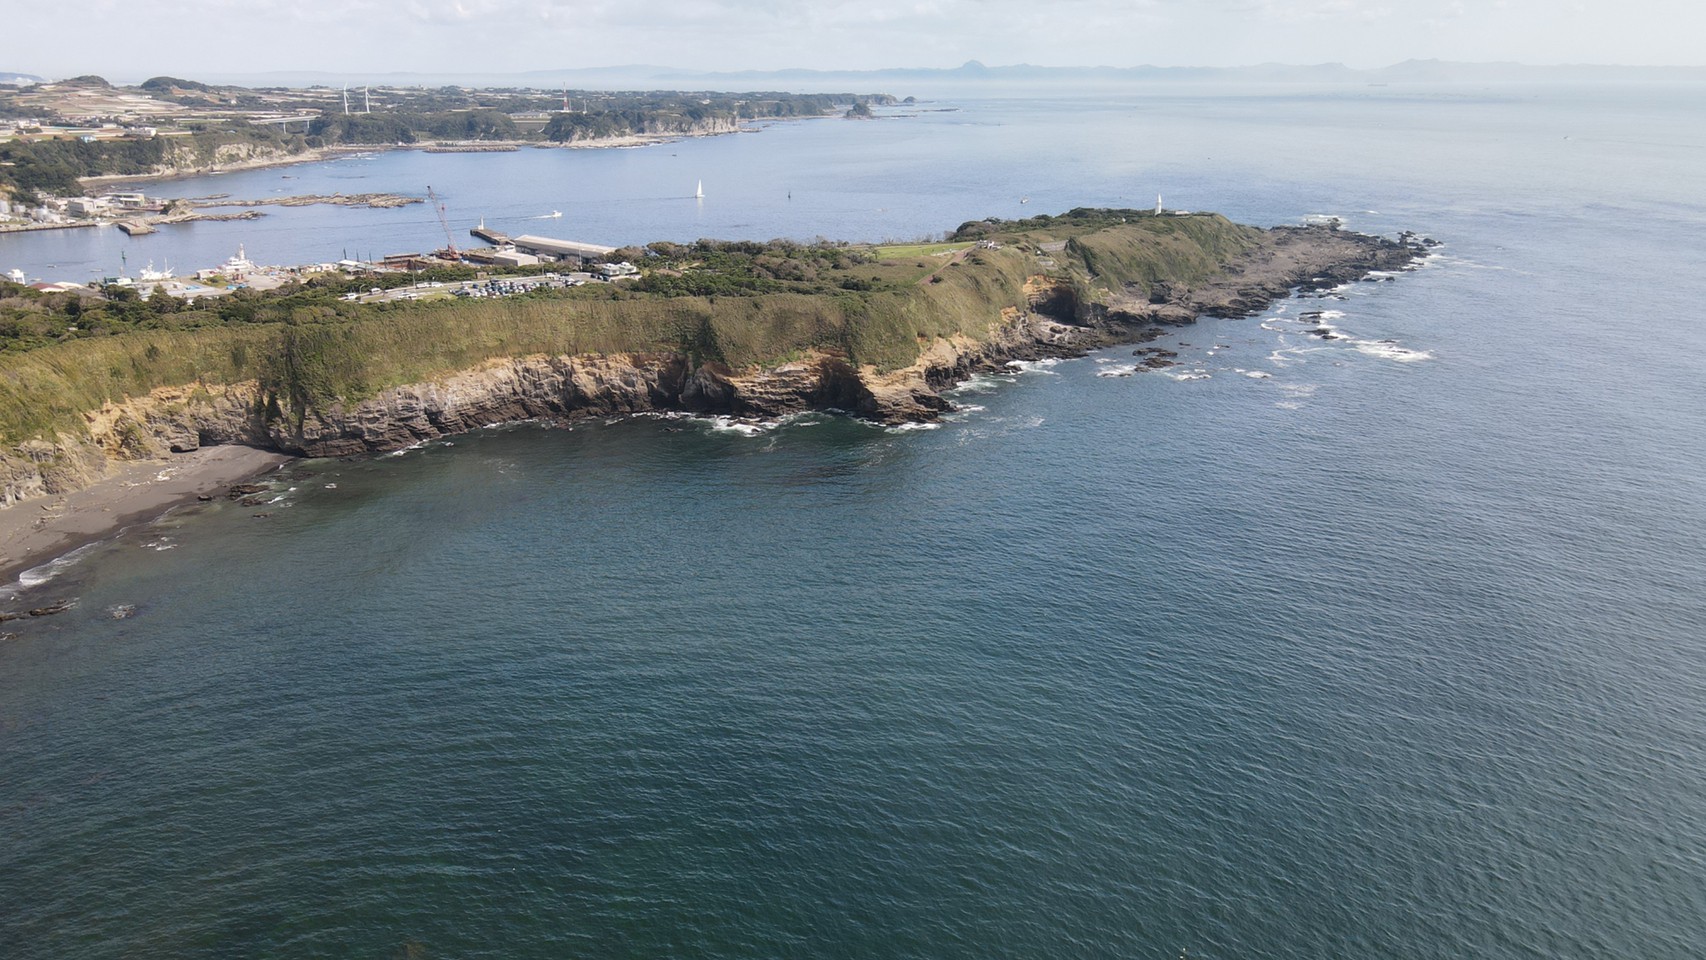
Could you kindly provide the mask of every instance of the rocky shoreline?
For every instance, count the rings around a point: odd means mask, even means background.
[[[1019,360],[1080,356],[1090,350],[1151,339],[1161,327],[1189,324],[1200,316],[1251,316],[1295,291],[1326,289],[1379,272],[1407,269],[1424,252],[1423,246],[1318,227],[1269,230],[1269,243],[1246,259],[1237,270],[1198,284],[1162,283],[1146,296],[1114,296],[1107,303],[1076,304],[1067,290],[1040,284],[1031,289],[1025,308],[1010,308],[988,340],[940,340],[924,348],[915,364],[889,373],[852,365],[841,355],[822,351],[776,367],[741,372],[674,353],[633,353],[499,358],[439,380],[390,388],[362,402],[312,411],[294,422],[266,419],[258,383],[231,385],[192,404],[190,390],[169,387],[91,416],[91,432],[109,449],[121,447],[147,457],[194,450],[201,446],[234,443],[310,458],[383,452],[493,424],[529,419],[567,420],[647,412],[676,412],[764,419],[805,411],[832,409],[886,424],[933,421],[950,407],[940,392],[974,375]]]
[[[941,392],[980,372],[1000,369],[1012,361],[1079,356],[1093,349],[1154,339],[1163,327],[1189,324],[1201,316],[1250,316],[1299,290],[1318,290],[1410,268],[1426,253],[1425,241],[1407,237],[1397,241],[1313,226],[1265,230],[1266,241],[1225,273],[1197,284],[1162,283],[1083,303],[1071,289],[1036,276],[1026,288],[1026,303],[1005,309],[988,339],[940,339],[922,347],[916,363],[888,373],[854,365],[841,355],[823,351],[767,369],[736,371],[714,362],[696,364],[683,354],[661,353],[504,357],[435,381],[391,388],[361,402],[309,411],[294,420],[267,417],[259,383],[163,388],[87,415],[92,443],[79,449],[37,441],[0,456],[5,504],[58,495],[100,483],[112,463],[139,460],[167,462],[209,447],[237,445],[284,456],[333,457],[385,452],[494,424],[534,419],[563,420],[652,412],[673,412],[764,419],[811,410],[836,410],[882,423],[931,422],[952,407]],[[1149,356],[1146,366],[1166,366],[1167,357]],[[7,561],[8,577],[22,561]]]

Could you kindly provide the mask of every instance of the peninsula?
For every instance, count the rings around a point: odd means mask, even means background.
[[[541,287],[516,297],[357,302],[336,286],[305,283],[212,306],[76,303],[78,324],[66,323],[67,296],[0,284],[0,414],[0,572],[6,579],[67,545],[12,519],[144,462],[162,469],[191,456],[254,471],[256,463],[243,458],[210,460],[198,450],[235,445],[278,455],[325,457],[384,451],[494,423],[669,410],[765,419],[794,411],[832,409],[886,423],[930,421],[951,407],[940,391],[982,369],[1143,339],[1198,317],[1251,315],[1298,288],[1323,288],[1410,266],[1426,248],[1419,238],[1384,239],[1320,225],[1263,229],[1235,224],[1218,215],[1079,208],[1058,216],[968,222],[937,244],[905,246],[734,242],[662,243],[612,252],[609,260],[640,265],[607,282]],[[39,534],[30,548],[11,543],[29,529]],[[207,474],[209,484],[242,478]],[[108,504],[113,516],[136,512]]]

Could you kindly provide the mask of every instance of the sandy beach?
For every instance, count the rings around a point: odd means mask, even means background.
[[[116,464],[109,476],[92,486],[63,496],[25,501],[0,510],[0,585],[14,585],[19,574],[85,545],[112,536],[127,526],[155,519],[174,506],[202,495],[216,495],[228,486],[273,469],[293,458],[280,453],[239,446],[214,446],[166,459]]]

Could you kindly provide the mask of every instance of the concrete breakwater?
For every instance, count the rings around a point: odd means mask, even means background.
[[[320,204],[379,209],[396,208],[424,202],[424,198],[385,193],[361,193],[357,194],[307,195],[255,199],[216,199],[196,201],[194,205],[201,207],[244,207],[267,206],[299,207]]]

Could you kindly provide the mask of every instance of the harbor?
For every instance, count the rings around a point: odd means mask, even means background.
[[[374,261],[352,260],[296,265],[264,265],[253,262],[241,247],[223,262],[180,278],[169,264],[157,270],[152,261],[131,275],[128,270],[85,284],[31,278],[17,268],[4,275],[4,280],[45,293],[72,293],[91,298],[107,298],[113,288],[129,291],[144,301],[159,293],[184,301],[223,296],[242,290],[267,292],[324,278],[349,279],[369,277],[378,285],[343,295],[346,301],[368,303],[456,298],[498,298],[548,289],[561,289],[596,282],[614,282],[638,277],[639,270],[628,262],[601,263],[594,257],[565,256],[544,262],[536,255],[517,252],[514,247],[464,250],[455,261],[436,254],[411,253],[391,254]],[[404,279],[427,273],[437,275],[459,268],[473,271],[470,277],[452,280],[426,279],[406,283]],[[541,263],[555,263],[587,269],[544,270]],[[614,248],[574,243],[577,248],[614,252]],[[509,267],[519,272],[492,272]]]
[[[48,230],[113,225],[130,237],[151,234],[160,225],[216,220],[251,219],[261,213],[209,214],[198,212],[204,209],[235,207],[250,208],[270,206],[293,207],[320,205],[390,209],[425,202],[421,197],[382,193],[302,195],[253,199],[233,199],[227,194],[190,198],[148,197],[140,192],[69,197],[45,197],[33,206],[0,199],[0,231]]]
[[[154,235],[127,236],[110,223],[24,233],[0,233],[0,272],[20,268],[33,280],[90,282],[120,273],[124,252],[130,260],[212,265],[223,261],[241,242],[264,262],[294,264],[381,260],[386,253],[440,248],[446,243],[436,215],[422,203],[385,207],[325,204],[209,207],[215,194],[238,200],[369,194],[422,197],[428,183],[441,194],[458,247],[472,242],[468,232],[480,224],[505,237],[537,236],[620,247],[662,240],[689,242],[701,237],[809,239],[834,229],[856,240],[912,239],[985,210],[983,198],[963,192],[942,193],[918,203],[875,202],[850,182],[810,175],[811,168],[830,169],[853,143],[904,134],[911,120],[888,127],[827,122],[771,125],[758,136],[693,139],[635,149],[533,149],[496,153],[428,153],[423,150],[374,150],[280,168],[246,170],[148,183],[148,199],[189,201],[200,218],[255,213],[256,220],[157,224]],[[822,160],[796,165],[786,155],[789,150]],[[701,180],[706,198],[694,199]]]

